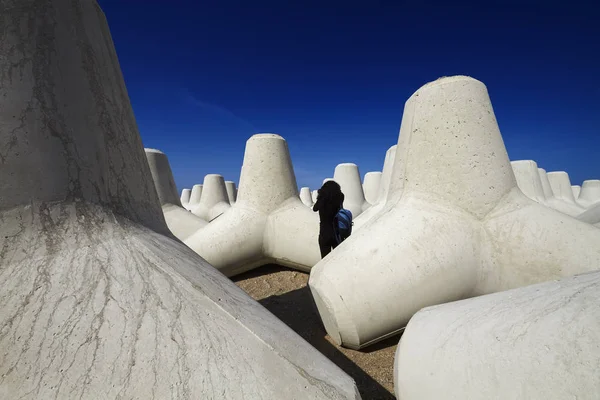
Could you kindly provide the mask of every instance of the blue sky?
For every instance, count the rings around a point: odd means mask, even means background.
[[[600,14],[595,1],[451,1],[321,1],[145,0],[99,0],[108,20],[144,144],[164,151],[169,157],[179,189],[201,183],[205,174],[218,173],[238,183],[245,142],[253,133],[280,133],[288,142],[299,186],[319,187],[323,179],[331,176],[338,162],[357,162],[362,173],[381,169],[386,149],[397,142],[404,102],[422,85],[441,76],[463,74],[475,77],[487,85],[511,160],[534,159],[546,170],[566,170],[575,184],[600,176]]]

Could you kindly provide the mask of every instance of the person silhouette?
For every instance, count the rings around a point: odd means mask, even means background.
[[[313,212],[319,212],[320,222],[320,227],[318,241],[322,259],[340,244],[336,238],[334,223],[337,212],[343,207],[344,195],[341,190],[340,185],[336,182],[331,180],[324,183],[318,191],[317,200],[313,207]]]

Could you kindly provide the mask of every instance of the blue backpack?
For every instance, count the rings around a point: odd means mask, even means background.
[[[334,230],[336,238],[338,245],[351,235],[352,231],[353,222],[352,221],[352,212],[346,209],[341,208],[337,213],[334,219]]]

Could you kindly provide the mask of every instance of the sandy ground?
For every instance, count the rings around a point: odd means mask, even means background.
[[[308,274],[288,269],[275,265],[266,265],[250,272],[234,277],[233,281],[255,299],[346,372],[353,377],[360,391],[363,400],[374,399],[395,399],[393,392],[393,362],[399,336],[394,337],[365,349],[358,351],[342,348],[334,344],[325,331],[313,305],[308,285]]]

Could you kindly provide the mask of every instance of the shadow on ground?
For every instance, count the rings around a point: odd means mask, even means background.
[[[324,329],[319,316],[314,305],[310,291],[306,283],[309,275],[274,265],[267,265],[257,269],[233,278],[233,280],[272,313],[337,365],[354,379],[363,399],[395,399],[391,392],[393,388],[393,356],[400,336],[395,336],[361,351],[356,351],[339,347],[330,341]],[[379,382],[383,382],[387,387],[382,386]]]

